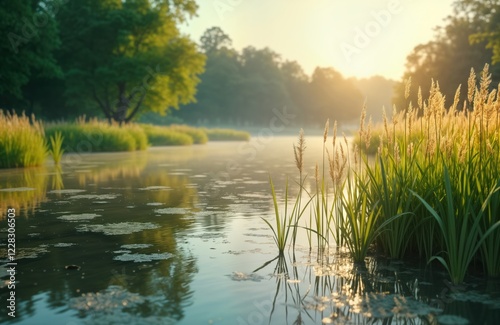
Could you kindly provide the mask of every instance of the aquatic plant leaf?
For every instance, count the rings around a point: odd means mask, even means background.
[[[234,281],[250,281],[259,282],[264,279],[264,277],[255,273],[250,273],[250,274],[242,272],[233,272],[229,277]]]
[[[172,208],[155,209],[154,212],[160,214],[185,214],[189,213],[189,210],[184,208],[176,208],[170,207]]]
[[[81,213],[83,214],[79,214],[65,215],[57,217],[57,219],[73,222],[82,221],[88,221],[101,216],[102,215],[91,213]]]
[[[83,294],[79,297],[70,299],[69,304],[70,308],[75,309],[85,314],[90,313],[101,312],[110,313],[116,310],[120,310],[127,307],[129,308],[141,304],[145,302],[145,298],[138,294],[130,292],[119,286],[110,286],[104,290],[94,293],[92,292]]]
[[[438,323],[442,325],[465,325],[469,324],[469,321],[466,319],[462,317],[455,315],[441,315],[436,319],[438,319]]]
[[[116,256],[112,259],[125,262],[129,262],[129,261],[138,263],[156,261],[161,260],[165,260],[173,257],[173,254],[169,253],[164,253],[142,254],[138,254],[124,253],[124,254]]]
[[[159,228],[159,225],[147,222],[146,223],[134,222],[124,222],[120,223],[106,224],[88,225],[84,224],[76,228],[77,231],[82,232],[100,232],[106,235],[124,235],[142,231],[150,229],[155,229]]]

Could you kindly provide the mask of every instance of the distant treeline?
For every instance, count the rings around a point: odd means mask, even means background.
[[[231,39],[219,27],[213,27],[205,32],[200,41],[202,49],[207,57],[205,73],[201,75],[195,103],[191,103],[172,113],[172,115],[187,123],[200,124],[245,125],[249,126],[269,123],[276,111],[286,107],[287,112],[295,116],[291,123],[296,125],[321,126],[327,118],[344,122],[352,122],[358,119],[367,95],[363,92],[373,88],[375,84],[384,88],[383,92],[372,93],[369,99],[371,104],[376,104],[379,112],[384,101],[390,105],[393,83],[381,77],[366,80],[346,79],[335,69],[328,67],[317,67],[311,76],[307,76],[298,62],[284,60],[269,48],[259,49],[248,47],[239,52],[231,48]]]

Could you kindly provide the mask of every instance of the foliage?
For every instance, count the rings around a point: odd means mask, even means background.
[[[50,147],[49,151],[54,161],[55,165],[59,165],[63,154],[64,153],[64,149],[62,149],[63,139],[64,139],[61,133],[56,131],[51,137],[50,135]]]
[[[457,86],[466,84],[471,67],[477,70],[481,70],[485,63],[491,63],[492,52],[491,48],[485,48],[486,42],[482,40],[471,44],[469,35],[475,35],[485,28],[485,22],[490,19],[486,12],[472,11],[456,3],[454,14],[448,17],[446,26],[437,27],[434,39],[426,43],[417,45],[407,57],[406,68],[402,81],[397,84],[395,90],[395,103],[399,110],[407,106],[407,102],[404,96],[405,81],[411,77],[413,85],[410,94],[410,100],[415,105],[419,101],[420,91],[422,98],[427,98],[430,93],[432,79],[439,82],[440,90],[444,95],[447,101],[446,105],[451,105]],[[495,83],[500,81],[500,66],[492,65],[492,76]],[[466,98],[465,93],[461,93],[459,102],[463,103]],[[462,0],[456,2],[470,2]]]
[[[194,43],[180,34],[176,24],[183,22],[187,16],[194,16],[197,6],[193,0],[167,1],[105,1],[87,0],[76,3],[71,1],[62,7],[57,17],[61,32],[62,43],[60,61],[65,72],[66,84],[65,93],[70,107],[85,105],[98,109],[109,119],[121,123],[130,121],[140,112],[153,111],[164,114],[168,107],[178,108],[180,104],[186,104],[194,100],[195,87],[198,82],[197,75],[203,71],[204,56],[198,52]]]
[[[0,168],[29,167],[42,165],[45,159],[46,153],[46,145],[43,127],[41,123],[35,120],[33,116],[30,118],[23,114],[21,115],[13,114],[0,110]]]
[[[324,234],[324,227],[329,227],[337,246],[346,246],[355,261],[363,261],[371,245],[394,258],[419,255],[429,262],[437,260],[444,266],[454,284],[461,283],[469,270],[469,266],[473,260],[478,261],[488,276],[499,276],[500,226],[500,113],[499,109],[500,97],[496,90],[490,91],[491,75],[486,64],[477,83],[474,69],[470,73],[466,95],[465,110],[457,110],[460,96],[460,87],[457,91],[452,105],[447,108],[438,84],[433,82],[428,100],[418,100],[418,106],[413,106],[410,102],[407,109],[399,112],[394,111],[390,121],[384,113],[383,122],[372,130],[371,124],[365,125],[365,110],[361,115],[359,131],[352,151],[346,138],[338,144],[336,140],[336,125],[333,134],[333,155],[326,149],[331,183],[326,183],[324,168],[322,173],[316,168],[316,192],[308,195],[316,199],[311,212],[309,233]],[[410,101],[410,82],[406,83],[404,98]],[[379,137],[377,142],[371,141],[374,133]],[[322,141],[326,142],[328,123]],[[369,149],[374,143],[378,144],[376,150]],[[375,157],[370,157],[367,153],[373,150]],[[323,236],[323,240],[329,245],[328,237]],[[301,180],[300,189],[306,189]],[[318,245],[323,245],[318,239]]]
[[[2,55],[2,65],[0,75],[0,107],[11,109],[21,106],[29,109],[32,105],[32,90],[32,84],[36,79],[60,76],[61,72],[60,68],[54,57],[54,52],[60,45],[57,25],[53,16],[61,8],[61,1],[24,0],[26,1],[4,1],[0,7],[0,28],[3,40],[0,45],[0,51]]]
[[[193,144],[193,138],[189,135],[181,131],[177,131],[167,127],[154,126],[150,125],[145,125],[141,125],[147,136],[149,143],[153,146],[162,146],[185,145],[189,145]]]
[[[133,125],[129,125],[121,127],[115,124],[110,124],[96,120],[87,121],[81,120],[74,123],[57,123],[51,124],[46,127],[46,133],[49,138],[58,133],[62,134],[63,138],[63,147],[65,152],[89,153],[94,152],[103,152],[126,151],[142,150],[146,149],[147,145],[146,135],[142,129]]]
[[[193,143],[196,144],[204,144],[208,142],[209,140],[208,136],[204,130],[199,128],[192,127],[185,125],[171,125],[169,128],[172,130],[187,134],[188,135],[193,139]]]
[[[290,230],[298,228],[298,222],[306,209],[310,201],[303,207],[300,206],[300,196],[297,197],[290,212],[289,212],[288,189],[288,179],[285,186],[284,208],[283,212],[280,212],[280,208],[272,179],[270,178],[270,183],[272,196],[275,215],[275,227],[267,220],[263,218],[262,219],[269,227],[273,233],[273,238],[277,246],[280,255],[282,255],[290,237]],[[296,232],[294,230],[292,234],[294,245],[296,238]]]
[[[352,81],[346,79],[332,68],[317,68],[312,77],[307,76],[297,62],[283,60],[279,54],[268,48],[259,49],[249,46],[238,52],[231,47],[231,38],[218,27],[208,29],[202,36],[200,42],[207,57],[205,73],[201,75],[201,81],[197,95],[197,102],[187,105],[184,109],[172,113],[187,123],[199,125],[269,125],[270,121],[277,118],[274,109],[285,106],[294,116],[294,120],[288,123],[304,123],[318,125],[328,118],[337,118],[343,121],[357,118],[363,98]]]
[[[248,132],[230,129],[214,128],[202,128],[207,135],[210,141],[250,141],[250,135]]]

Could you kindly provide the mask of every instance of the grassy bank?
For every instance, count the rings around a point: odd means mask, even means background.
[[[230,129],[225,129],[217,128],[211,129],[203,128],[202,130],[207,134],[209,141],[250,141],[250,133],[243,131],[236,130]]]
[[[59,132],[63,138],[63,142],[62,146],[65,152],[107,152],[124,151],[145,150],[148,145],[148,140],[146,134],[143,129],[133,124],[122,126],[115,125],[96,120],[84,121],[81,119],[74,123],[57,123],[47,125],[45,132],[48,138]]]
[[[474,72],[469,79],[465,106],[458,106],[459,88],[452,105],[447,107],[437,84],[433,84],[429,97],[425,101],[419,93],[418,103],[410,103],[406,109],[393,113],[391,118],[384,117],[383,124],[373,127],[365,123],[366,115],[362,113],[357,139],[353,144],[345,139],[337,140],[335,125],[331,142],[328,138],[329,127],[327,122],[323,140],[323,157],[311,186],[305,186],[301,176],[299,194],[307,197],[311,215],[304,223],[310,238],[317,238],[318,247],[335,246],[346,246],[355,262],[363,262],[370,247],[392,258],[418,257],[427,262],[438,262],[448,273],[453,284],[462,283],[473,262],[488,276],[500,276],[500,144],[500,98],[496,90],[490,91],[490,76],[486,66],[477,82]],[[293,220],[290,226],[296,229],[300,225],[297,219],[276,212],[277,218]],[[301,166],[302,156],[301,150],[296,150],[297,167]],[[285,247],[281,241],[278,249]],[[312,193],[305,188],[316,189]]]
[[[19,116],[15,114],[5,113],[0,109],[0,168],[29,167],[42,165],[46,155],[46,145],[43,126],[40,122],[36,121],[34,117],[29,118],[24,115]]]
[[[204,144],[210,141],[230,140],[237,141],[246,141],[251,137],[247,132],[225,129],[211,129],[190,127],[186,125],[156,126],[144,124],[128,124],[121,126],[93,119],[86,121],[82,117],[71,123],[67,122],[49,123],[44,126],[33,117],[29,118],[24,115],[8,114],[0,110],[0,168],[27,167],[42,165],[49,153],[57,165],[61,159],[62,154],[74,152],[83,153],[145,150],[149,145],[156,146],[172,146],[198,144]]]

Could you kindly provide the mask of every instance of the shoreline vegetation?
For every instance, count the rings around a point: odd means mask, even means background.
[[[63,153],[82,152],[111,152],[145,150],[150,146],[176,146],[181,145],[204,144],[210,141],[249,141],[250,136],[248,132],[230,129],[215,129],[199,128],[183,125],[158,126],[156,125],[131,123],[120,126],[116,123],[112,124],[95,119],[86,120],[83,116],[74,122],[43,123],[32,116],[13,114],[0,110],[0,168],[16,168],[41,166],[50,155],[57,166]]]
[[[294,148],[298,179],[287,183],[281,193],[270,179],[275,214],[275,221],[264,220],[271,229],[279,254],[283,255],[286,247],[294,251],[297,230],[305,230],[309,241],[309,249],[316,245],[321,253],[329,247],[346,248],[355,264],[363,265],[368,254],[377,253],[394,259],[417,258],[426,263],[438,262],[447,272],[452,283],[457,285],[463,282],[467,274],[474,268],[474,273],[490,277],[500,277],[500,158],[500,84],[497,89],[490,89],[491,77],[486,64],[478,81],[472,69],[467,86],[467,101],[459,103],[461,88],[457,89],[453,104],[446,108],[444,95],[440,91],[438,83],[433,81],[429,96],[425,101],[419,88],[417,104],[408,101],[411,80],[407,81],[405,93],[408,105],[403,111],[394,111],[391,119],[384,114],[383,124],[375,126],[366,123],[365,109],[361,114],[359,130],[354,142],[349,142],[345,136],[337,138],[337,123],[333,124],[333,140],[328,140],[329,122],[325,126],[323,140],[323,162],[316,164],[315,178],[304,176],[303,155],[306,145],[302,131]],[[296,197],[290,197],[290,183],[296,183]]]

